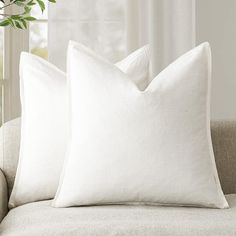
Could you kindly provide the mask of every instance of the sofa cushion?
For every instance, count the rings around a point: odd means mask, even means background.
[[[211,209],[180,207],[132,206],[119,205],[64,208],[54,208],[50,206],[51,201],[43,201],[24,205],[11,210],[5,218],[0,226],[0,236],[22,236],[29,235],[33,236],[42,235],[52,236],[65,235],[108,236],[112,235],[133,236],[175,235],[202,236],[202,235],[213,236],[231,236],[236,235],[236,194],[226,196],[231,209]]]
[[[8,191],[7,190],[7,186],[6,179],[1,169],[0,170],[0,222],[1,222],[3,218],[4,218],[7,213],[8,209],[7,207],[8,199],[7,195]]]
[[[211,131],[212,139],[217,167],[223,190],[225,194],[229,194],[236,193],[236,137],[236,120],[226,121],[216,121],[212,122],[211,127]]]
[[[8,186],[8,191],[9,195],[11,193],[15,178],[19,155],[20,143],[21,120],[20,118],[19,118],[12,120],[4,124],[3,125],[0,130],[0,167],[2,170],[6,178]]]

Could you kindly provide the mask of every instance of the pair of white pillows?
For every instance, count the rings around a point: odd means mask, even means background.
[[[75,42],[71,42],[68,49],[67,68],[67,75],[45,61],[27,53],[22,54],[20,67],[22,114],[22,123],[20,157],[15,182],[9,203],[10,207],[14,207],[30,202],[54,198],[53,206],[58,207],[104,204],[150,204],[200,206],[219,208],[227,208],[228,206],[222,191],[217,173],[211,141],[209,112],[210,92],[211,62],[210,47],[205,43],[185,54],[170,65],[149,83],[148,79],[149,57],[148,45],[140,49],[122,61],[114,65],[108,62],[87,48]]]

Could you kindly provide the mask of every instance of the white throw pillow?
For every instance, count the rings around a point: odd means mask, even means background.
[[[49,63],[33,55],[26,53],[22,53],[20,66],[21,88],[22,118],[21,138],[20,157],[14,186],[9,203],[9,207],[14,207],[22,204],[39,200],[49,199],[54,197],[57,189],[61,170],[63,164],[67,140],[67,96],[66,77],[65,73],[61,71]],[[148,46],[145,46],[138,50],[116,65],[131,76],[133,81],[139,86],[143,86],[147,80],[149,63]],[[140,71],[141,76],[137,75],[137,71]]]
[[[179,205],[221,208],[228,207],[219,182],[212,147],[210,130],[209,109],[211,66],[211,60],[209,44],[205,43],[187,53],[178,59],[159,74],[148,86],[144,91],[140,90],[129,77],[114,66],[85,47],[72,42],[69,47],[68,58],[68,77],[70,85],[71,115],[70,141],[67,154],[67,158],[53,206],[58,207],[63,207],[84,205],[133,203]]]

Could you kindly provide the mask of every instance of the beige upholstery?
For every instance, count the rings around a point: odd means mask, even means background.
[[[50,206],[50,201],[44,201],[28,204],[12,209],[0,225],[0,236],[60,236],[109,236],[113,235],[120,236],[155,236],[159,235],[164,236],[236,236],[236,194],[226,196],[231,209],[211,209],[201,208],[179,207],[135,206],[96,206],[86,207],[64,208],[54,208]]]
[[[228,194],[231,193],[236,193],[236,121],[213,121],[212,124],[212,137],[215,155],[218,171],[224,193]],[[6,123],[0,130],[0,167],[3,171],[6,177],[8,184],[10,194],[14,181],[18,160],[19,155],[20,137],[20,118],[19,118]]]
[[[8,209],[8,196],[7,185],[5,177],[3,173],[0,168],[0,222],[1,222],[3,218],[4,218],[7,213]]]
[[[225,194],[236,193],[236,121],[216,121],[212,123],[211,127],[212,138],[217,167],[223,190]]]
[[[1,127],[0,132],[0,169],[2,169],[7,180],[9,192],[9,195],[12,189],[15,177],[18,161],[19,156],[20,140],[20,118],[18,118],[6,123]]]

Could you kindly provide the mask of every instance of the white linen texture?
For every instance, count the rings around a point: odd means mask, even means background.
[[[22,117],[20,155],[15,182],[9,203],[10,208],[18,206],[25,203],[54,198],[58,186],[60,175],[64,160],[67,143],[68,133],[68,99],[66,74],[51,64],[36,56],[26,53],[22,53],[20,65],[20,85],[21,93]],[[148,77],[149,59],[149,46],[147,45],[133,53],[115,65],[129,75],[137,86],[145,86]]]
[[[227,208],[228,205],[221,188],[216,168],[211,140],[209,112],[211,69],[211,55],[209,43],[204,43],[183,55],[156,76],[145,89],[139,89],[129,76],[91,50],[80,44],[71,41],[68,50],[67,67],[70,96],[70,139],[64,166],[57,193],[52,205],[56,207],[63,207],[106,204],[153,204],[218,208]]]

